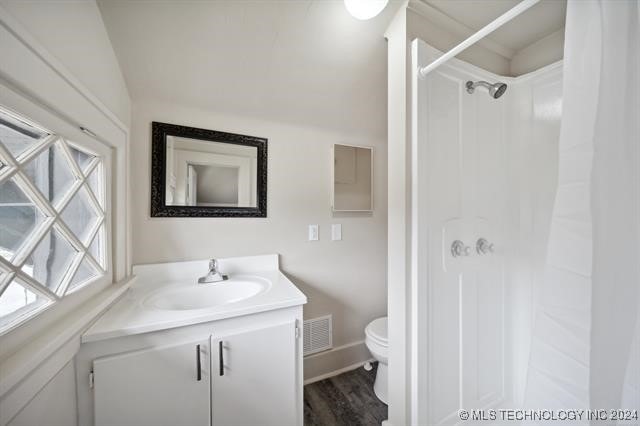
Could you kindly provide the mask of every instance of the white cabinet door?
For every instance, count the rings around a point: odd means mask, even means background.
[[[211,336],[212,404],[212,426],[296,426],[298,422],[299,398],[297,390],[297,352],[294,322],[261,328],[233,334]]]
[[[95,426],[141,426],[145,425],[162,426],[203,426],[210,425],[210,402],[209,343],[208,339],[184,344],[151,348],[97,359],[93,362],[94,380]]]

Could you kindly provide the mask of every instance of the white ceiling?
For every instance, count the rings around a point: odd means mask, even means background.
[[[381,15],[370,21],[356,21],[346,12],[342,1],[314,1],[310,0],[278,1],[265,0],[251,1],[100,1],[99,6],[133,100],[158,99],[227,113],[254,116],[265,119],[281,121],[379,137],[386,134],[386,43],[382,34],[400,2],[393,2]]]
[[[99,6],[133,100],[159,100],[226,113],[319,127],[369,137],[385,138],[386,131],[386,43],[382,34],[403,1],[392,0],[382,14],[370,21],[358,21],[347,13],[341,0],[271,0],[163,1],[99,0]],[[492,35],[494,41],[514,51],[562,27],[565,0],[545,0],[543,5],[526,13],[521,23],[502,28]],[[514,5],[519,0],[426,0],[429,5],[471,29],[478,29]]]
[[[489,35],[488,38],[498,44],[516,52],[529,45],[563,28],[566,14],[566,0],[543,0]],[[421,0],[424,2],[469,28],[476,31],[484,26],[519,3],[522,0]]]

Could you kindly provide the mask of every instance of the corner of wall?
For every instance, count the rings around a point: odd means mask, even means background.
[[[388,53],[388,223],[387,270],[388,300],[389,366],[389,419],[395,424],[407,424],[409,406],[407,397],[408,381],[406,340],[407,314],[408,310],[406,293],[408,288],[406,258],[407,236],[407,177],[408,167],[407,160],[409,120],[408,113],[409,63],[408,35],[407,31],[408,9],[402,8],[391,23],[386,33],[389,42]]]
[[[533,43],[517,52],[512,58],[509,66],[510,70],[509,75],[514,76],[519,76],[533,71],[563,59],[564,53],[564,35],[565,27]]]
[[[417,2],[423,6],[408,8],[407,19],[407,35],[409,39],[419,38],[444,53],[475,32],[471,29],[464,27],[456,21],[430,7]],[[497,74],[508,75],[510,62],[509,58],[513,54],[510,50],[488,40],[482,40],[462,52],[457,56],[463,60]],[[442,24],[446,18],[447,25]],[[457,29],[452,32],[452,28]]]
[[[359,341],[337,347],[327,351],[311,355],[304,358],[304,376],[305,384],[313,383],[362,366],[364,363],[373,360],[363,340]]]

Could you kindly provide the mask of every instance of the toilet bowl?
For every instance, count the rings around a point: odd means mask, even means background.
[[[365,330],[365,343],[372,355],[374,359],[378,361],[378,364],[374,388],[375,395],[383,402],[387,405],[388,385],[388,345],[387,322],[387,317],[383,317],[374,320],[368,324]]]

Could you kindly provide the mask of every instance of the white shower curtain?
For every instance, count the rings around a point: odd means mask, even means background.
[[[590,365],[590,385],[591,405],[595,408],[632,408],[640,410],[640,377],[638,367],[639,359],[629,355],[639,355],[637,336],[632,348],[633,337],[639,333],[637,322],[640,298],[640,79],[640,4],[637,0],[609,1],[601,1],[599,12],[602,21],[601,64],[597,118],[594,124],[594,157],[591,184],[593,225],[592,315]],[[621,406],[622,393],[635,393],[634,407]],[[624,383],[626,375],[631,381],[625,389]],[[635,378],[626,374],[635,370]]]
[[[525,397],[525,408],[550,409],[583,408],[601,409],[626,408],[640,410],[640,343],[638,322],[640,299],[640,118],[639,70],[640,58],[640,2],[636,0],[570,0],[568,4],[563,71],[563,108],[559,150],[559,179],[553,214],[544,279],[538,298]]]

